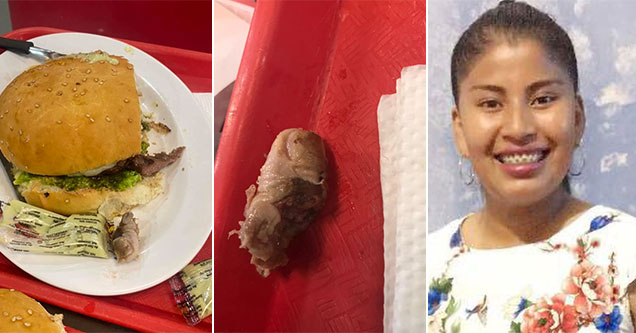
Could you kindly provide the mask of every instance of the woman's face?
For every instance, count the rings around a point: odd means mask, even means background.
[[[582,137],[585,121],[583,107],[580,97],[576,95],[572,82],[564,69],[548,57],[541,44],[531,39],[520,39],[513,43],[509,43],[503,40],[492,45],[473,63],[469,73],[459,84],[459,98],[457,108],[453,110],[453,124],[457,147],[461,155],[471,160],[474,170],[485,190],[487,197],[508,205],[521,206],[534,203],[557,191],[569,168],[573,151]]]

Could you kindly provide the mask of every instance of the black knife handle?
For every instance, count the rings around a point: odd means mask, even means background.
[[[17,40],[0,37],[0,48],[3,48],[12,51],[28,54],[30,53],[29,48],[35,45],[32,42]]]

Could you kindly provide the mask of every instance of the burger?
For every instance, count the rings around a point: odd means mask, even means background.
[[[53,315],[49,314],[43,306],[35,300],[18,291],[11,289],[0,289],[0,332],[31,332],[50,333],[66,332],[62,321],[64,316],[60,314]]]
[[[0,150],[5,158],[13,166],[10,171],[18,191],[28,203],[64,215],[80,213],[101,213],[109,218],[123,214],[138,205],[147,203],[162,192],[162,175],[157,171],[181,157],[183,146],[168,153],[149,155],[145,152],[148,145],[144,138],[140,105],[135,83],[134,68],[125,58],[97,51],[89,54],[76,54],[53,60],[30,68],[14,79],[0,95]]]

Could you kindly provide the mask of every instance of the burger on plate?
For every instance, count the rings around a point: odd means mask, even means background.
[[[160,169],[180,158],[184,148],[180,147],[169,153],[161,153],[151,156],[143,152],[149,143],[143,141],[141,109],[135,84],[134,67],[124,58],[97,51],[89,54],[75,54],[32,67],[15,78],[0,95],[0,151],[12,165],[13,182],[28,203],[65,215],[100,212],[110,218],[122,214],[138,205],[147,203],[162,192],[162,182]]]

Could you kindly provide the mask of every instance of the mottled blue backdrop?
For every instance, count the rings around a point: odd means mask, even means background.
[[[579,65],[580,87],[586,111],[587,123],[582,151],[585,155],[586,164],[581,175],[572,179],[573,192],[577,196],[591,202],[611,206],[636,216],[636,130],[636,32],[636,1],[548,0],[526,1],[548,13],[569,33],[574,44]],[[458,156],[453,142],[450,111],[453,105],[450,81],[450,58],[454,44],[467,26],[486,10],[496,5],[499,1],[469,0],[428,0],[427,52],[429,99],[428,109],[429,119],[428,155],[429,167],[429,232],[436,230],[452,220],[478,209],[483,204],[478,185],[465,186],[460,180],[458,173]]]

